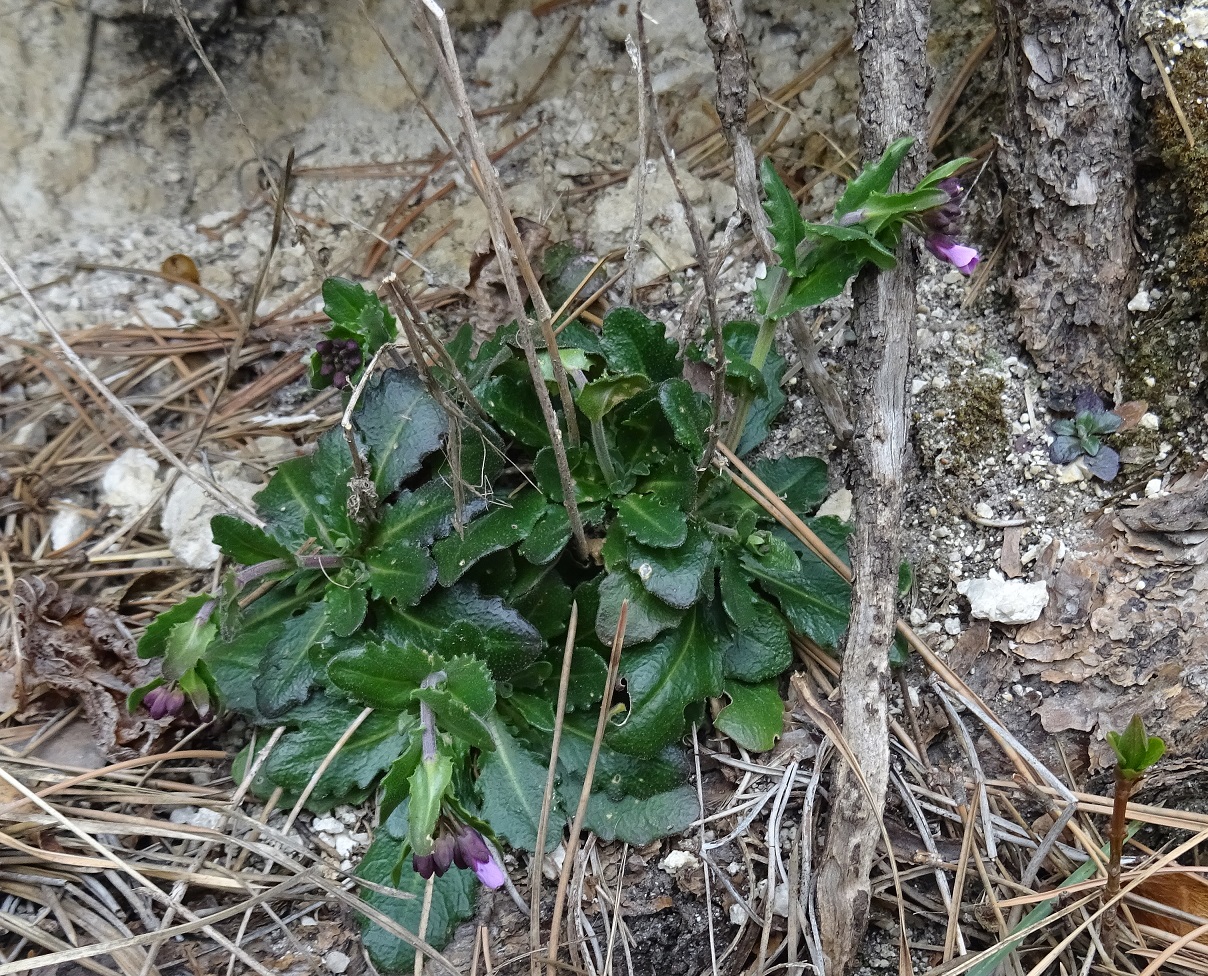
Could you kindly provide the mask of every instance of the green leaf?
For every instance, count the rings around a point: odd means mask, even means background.
[[[563,551],[571,536],[570,518],[564,506],[549,506],[520,544],[517,550],[525,559],[537,566],[543,566],[555,560]]]
[[[599,587],[599,609],[596,619],[595,632],[599,640],[606,646],[611,645],[619,620],[620,608],[623,601],[628,600],[627,622],[623,647],[628,647],[651,640],[668,628],[675,627],[682,617],[682,612],[667,605],[646,591],[636,574],[622,570],[607,573]]]
[[[282,464],[268,484],[254,499],[258,512],[265,521],[267,534],[290,551],[296,551],[310,538],[316,538],[325,551],[340,552],[349,541],[355,541],[360,530],[349,517],[347,509],[348,483],[353,474],[351,457],[342,430],[335,428],[321,435],[313,456],[293,459]]]
[[[387,546],[371,549],[365,559],[369,585],[377,599],[389,600],[401,606],[413,606],[432,589],[437,579],[437,566],[425,550],[414,544],[397,542]]]
[[[763,752],[771,749],[784,730],[784,703],[780,696],[777,679],[758,684],[746,684],[736,681],[726,683],[725,694],[731,700],[717,715],[714,725],[747,751]]]
[[[629,711],[624,724],[611,730],[608,740],[615,749],[648,757],[683,735],[686,726],[684,709],[722,691],[722,647],[701,608],[685,616],[679,625],[646,647],[636,647],[622,655],[620,669],[630,701]]]
[[[480,401],[496,424],[512,437],[529,447],[538,448],[549,446],[551,442],[537,395],[530,381],[523,382],[506,375],[499,375],[490,380],[479,393]]]
[[[820,506],[829,493],[826,461],[815,457],[804,456],[794,458],[784,457],[758,460],[752,467],[755,474],[796,514],[803,517]]]
[[[308,653],[311,647],[322,640],[331,629],[324,603],[314,603],[301,613],[285,620],[265,648],[256,682],[256,700],[259,711],[270,719],[282,716],[293,705],[305,700],[316,677],[316,672]]]
[[[440,731],[476,748],[489,751],[494,748],[492,733],[487,720],[495,709],[496,699],[495,686],[482,660],[468,655],[447,660],[442,668],[446,679],[430,688],[419,687],[411,696],[428,704],[435,714],[437,727]]]
[[[217,634],[217,624],[211,619],[203,623],[195,614],[192,618],[173,625],[167,639],[163,664],[163,677],[168,681],[177,681],[194,668],[201,660],[211,642]]]
[[[605,794],[615,801],[629,796],[642,801],[687,783],[690,769],[685,750],[678,746],[665,747],[652,756],[643,758],[620,752],[605,742],[600,745],[592,792]],[[594,713],[566,716],[559,751],[559,764],[564,774],[581,782],[583,770],[587,767],[595,738],[597,717]],[[548,754],[552,749],[552,737],[539,736],[541,754]],[[567,795],[578,796],[579,787]]]
[[[610,498],[610,488],[603,475],[593,451],[588,447],[582,446],[577,448],[567,448],[567,459],[576,488],[576,497],[580,506],[586,506]],[[554,502],[562,502],[564,497],[552,448],[547,447],[540,450],[534,459],[533,468],[535,479],[544,494]]]
[[[782,615],[767,601],[755,595],[736,561],[732,558],[723,561],[720,577],[722,602],[726,612],[734,623],[725,652],[725,677],[755,683],[777,676],[791,665],[793,656],[788,627]]]
[[[448,430],[448,417],[427,391],[414,370],[389,369],[368,381],[353,417],[354,425],[363,438],[371,462],[374,484],[380,500],[395,492],[404,480],[416,472],[427,455],[439,449]]]
[[[664,381],[659,387],[658,396],[660,405],[678,443],[697,456],[703,451],[707,440],[707,430],[712,418],[712,411],[706,397],[696,391],[683,379],[677,377]]]
[[[641,581],[646,590],[671,606],[682,609],[688,608],[700,598],[705,573],[712,566],[713,540],[697,527],[691,526],[684,543],[676,548],[666,549],[651,548],[630,540],[628,544],[628,564]]]
[[[369,848],[356,870],[357,877],[387,887],[395,887],[411,896],[403,900],[378,891],[364,890],[361,895],[363,901],[413,934],[419,932],[422,906],[427,883],[414,869],[409,858],[399,865],[400,843],[382,831]],[[443,948],[461,923],[473,917],[478,883],[474,872],[452,869],[433,879],[433,893],[425,933],[425,942],[437,948]],[[376,968],[381,972],[398,974],[411,971],[416,956],[413,947],[366,918],[361,918],[362,942]],[[396,866],[400,868],[396,884],[394,879]]]
[[[802,309],[816,306],[842,294],[848,282],[869,262],[884,263],[882,251],[860,241],[827,241],[810,252],[809,258],[781,302],[774,307],[770,307],[763,313],[769,318],[778,320]]]
[[[206,594],[200,594],[189,598],[157,616],[155,620],[146,628],[138,643],[138,656],[145,659],[163,656],[167,650],[169,638],[176,625],[194,620],[200,610],[211,598]]]
[[[786,399],[780,387],[787,364],[786,360],[772,349],[769,353],[761,371],[765,385],[766,393],[756,396],[750,406],[737,454],[743,457],[760,445],[767,436]],[[759,328],[757,324],[749,321],[734,321],[726,324],[723,328],[728,363],[747,362],[754,350]]]
[[[649,388],[651,383],[646,376],[639,373],[612,375],[587,383],[579,392],[576,401],[579,408],[590,421],[597,422],[617,406]]]
[[[632,308],[622,306],[611,309],[604,317],[600,342],[600,346],[611,370],[617,373],[641,373],[655,384],[682,374],[676,343],[666,338],[665,327]]]
[[[379,822],[386,822],[395,810],[407,801],[410,790],[410,780],[422,757],[422,729],[416,725],[410,736],[406,749],[390,766],[380,785],[381,796],[378,810]]]
[[[917,188],[924,188],[936,185],[943,180],[954,175],[961,169],[975,162],[972,157],[959,157],[939,166],[920,181]]]
[[[873,192],[887,192],[903,159],[913,144],[913,138],[905,137],[895,141],[889,145],[880,160],[867,164],[861,174],[854,180],[850,182],[835,209],[835,216],[840,217],[861,207]]]
[[[463,536],[450,535],[435,544],[432,551],[438,567],[440,584],[450,586],[483,557],[511,546],[523,539],[530,533],[547,508],[546,500],[538,490],[526,489],[490,512],[476,519],[465,528]]]
[[[891,250],[869,233],[865,226],[859,225],[847,227],[834,224],[807,223],[805,227],[806,237],[813,241],[835,241],[859,244],[858,250],[866,252],[878,267],[891,268],[896,264],[896,258]],[[908,203],[903,200],[902,207],[909,208],[914,201]],[[906,212],[915,212],[906,208]],[[874,198],[881,196],[874,193]],[[934,193],[929,195],[934,198]],[[886,211],[892,213],[897,211]]]
[[[1108,732],[1107,739],[1117,757],[1119,775],[1129,780],[1140,778],[1146,770],[1159,760],[1165,751],[1165,742],[1159,737],[1151,737],[1147,735],[1142,718],[1139,714],[1134,714],[1124,733]]]
[[[546,641],[553,641],[564,635],[568,627],[572,597],[570,589],[557,575],[551,573],[542,583],[523,595],[509,595],[508,602],[532,624]]]
[[[797,572],[770,565],[748,554],[741,559],[744,570],[765,590],[778,600],[782,610],[796,631],[828,649],[836,649],[849,621],[850,585],[818,560],[803,561],[801,569]]]
[[[398,645],[367,641],[341,650],[327,664],[327,680],[335,687],[356,701],[379,709],[401,711],[410,707],[413,693],[428,675],[439,670],[442,662],[439,658],[410,643]]]
[[[439,589],[416,608],[377,607],[379,632],[384,639],[400,644],[410,641],[421,647],[430,647],[450,656],[469,651],[484,660],[496,678],[505,678],[517,673],[539,657],[545,645],[538,631],[514,609],[496,597],[482,596],[472,584],[460,582],[447,589]],[[464,647],[455,630],[457,623],[476,628],[475,637],[482,643],[474,648]]]
[[[593,363],[586,353],[579,349],[571,348],[559,348],[559,358],[566,370],[570,371],[575,370],[586,371],[592,369]],[[546,382],[551,383],[555,382],[552,364],[552,359],[548,352],[538,354],[538,360],[543,378]]]
[[[687,535],[687,519],[682,511],[667,504],[658,496],[630,494],[620,499],[616,505],[619,522],[628,535],[644,545],[665,548],[681,546]]]
[[[356,631],[364,620],[368,607],[366,593],[355,574],[346,569],[327,585],[325,592],[328,619],[332,632],[340,637],[347,637]]]
[[[476,786],[483,799],[479,814],[490,824],[493,832],[512,847],[531,852],[535,851],[547,776],[547,764],[521,745],[498,719],[492,719],[491,727],[496,749],[481,759],[481,770]],[[561,797],[555,789],[547,827],[546,852],[560,845],[567,814]]]
[[[629,797],[614,800],[604,793],[593,793],[590,799],[584,826],[606,842],[619,840],[635,846],[643,846],[661,838],[682,833],[701,816],[696,790],[689,786],[682,786],[644,799]]]
[[[694,461],[687,455],[681,452],[676,452],[669,457],[648,476],[640,479],[635,489],[639,494],[655,496],[669,505],[688,511],[696,500],[697,473]]]
[[[374,712],[365,719],[331,761],[307,801],[308,808],[319,813],[343,802],[357,802],[364,797],[373,782],[399,755],[416,723],[414,719],[387,712]],[[266,778],[295,799],[306,788],[311,778],[361,711],[360,706],[351,706],[320,695],[289,717],[299,726],[281,737],[266,763]]]
[[[211,518],[211,529],[214,542],[227,557],[245,565],[253,565],[270,560],[282,558],[292,560],[293,553],[258,528],[232,516],[220,514]]]
[[[371,532],[368,549],[385,548],[401,542],[427,547],[436,539],[445,537],[451,529],[455,505],[452,489],[440,479],[432,479],[414,492],[404,490],[394,502],[384,507]],[[463,517],[467,521],[486,508],[485,500],[472,496],[466,499]]]
[[[358,326],[366,309],[380,310],[382,318],[389,326],[389,337],[386,341],[392,341],[397,332],[394,319],[378,297],[358,283],[342,278],[333,276],[326,279],[322,287],[324,302],[324,314],[335,323],[354,332],[358,331]],[[376,349],[368,351],[367,356],[371,356]]]
[[[453,766],[448,756],[439,755],[434,758],[421,761],[414,770],[409,782],[409,804],[408,809],[409,841],[414,852],[419,855],[429,855],[432,851],[435,831],[443,800],[452,782]]]
[[[789,274],[793,274],[797,267],[797,249],[805,236],[805,226],[796,200],[782,181],[770,157],[764,157],[760,166],[760,177],[765,196],[763,207],[769,219],[769,229],[775,241],[774,251],[780,257],[781,263]]]

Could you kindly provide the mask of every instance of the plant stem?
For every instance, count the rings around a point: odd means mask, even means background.
[[[421,700],[420,705],[420,721],[422,732],[422,757],[425,762],[434,762],[438,757],[435,721],[434,715],[430,707],[426,702]],[[438,671],[429,674],[420,684],[420,689],[427,689],[435,686],[446,679],[446,672]]]
[[[591,425],[593,449],[607,484],[611,485],[616,482],[617,478],[608,447],[604,428],[602,420],[592,420]]]
[[[1128,799],[1140,778],[1125,776],[1117,764],[1115,778],[1112,816],[1110,826],[1109,841],[1110,847],[1107,880],[1103,895],[1104,909],[1100,922],[1100,939],[1109,958],[1112,954],[1117,936],[1116,928],[1118,912],[1118,902],[1112,901],[1119,895],[1123,848],[1125,839]]]
[[[774,341],[777,323],[773,319],[763,318],[749,360],[750,365],[762,373]],[[738,398],[725,441],[730,450],[736,450],[741,439],[753,397],[751,391],[746,391]],[[788,276],[784,275],[773,296],[772,302],[780,303],[787,288]]]
[[[265,561],[245,567],[235,573],[234,578],[236,589],[240,589],[260,578],[292,567],[300,569],[339,569],[343,563],[343,557],[337,555],[321,554],[296,556],[292,559],[280,558]],[[212,599],[202,605],[197,615],[197,624],[206,624],[216,605],[216,600]]]

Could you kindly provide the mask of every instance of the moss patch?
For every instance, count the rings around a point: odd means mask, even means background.
[[[926,419],[916,414],[919,448],[924,460],[936,470],[957,474],[970,473],[988,458],[1002,455],[1007,446],[1010,428],[1005,412],[1003,398],[1006,381],[1000,376],[978,373],[953,377],[942,393],[941,404]]]

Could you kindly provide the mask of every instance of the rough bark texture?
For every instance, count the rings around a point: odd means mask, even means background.
[[[907,443],[906,380],[916,310],[917,244],[909,237],[898,250],[899,264],[889,272],[866,271],[855,281],[853,323],[857,336],[857,359],[851,375],[857,413],[853,471],[856,500],[856,524],[852,550],[854,580],[851,621],[845,644],[841,682],[844,733],[872,795],[872,804],[846,762],[839,764],[833,788],[827,842],[817,875],[816,898],[827,976],[846,973],[857,956],[868,921],[870,901],[869,877],[880,836],[878,824],[888,781],[887,703],[889,676],[888,653],[894,635],[903,495],[902,471]],[[862,88],[859,110],[862,157],[877,158],[891,140],[913,134],[921,148],[927,124],[925,101],[931,77],[925,56],[930,0],[856,0],[856,43],[859,53]],[[898,184],[909,187],[922,175],[922,150],[917,147],[901,166]]]
[[[1134,244],[1135,174],[1128,125],[1137,89],[1123,38],[1124,18],[1117,0],[996,0],[1001,35],[1006,38],[1007,125],[998,159],[1007,184],[1006,209],[1009,238],[1006,271],[1016,304],[1019,334],[1042,371],[1061,370],[1070,385],[1113,386],[1127,334],[1127,303],[1137,287],[1137,252]]]

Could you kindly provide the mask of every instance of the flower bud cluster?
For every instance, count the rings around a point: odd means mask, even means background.
[[[980,255],[976,249],[958,243],[955,236],[960,233],[962,186],[955,177],[949,177],[936,184],[937,188],[946,194],[947,201],[919,215],[920,230],[924,235],[924,243],[927,249],[940,260],[950,264],[966,275],[971,274],[980,261]]]
[[[452,864],[459,868],[472,870],[483,884],[491,888],[501,887],[505,880],[502,868],[495,860],[485,840],[478,831],[466,825],[450,824],[442,818],[431,853],[426,855],[413,854],[413,865],[417,873],[426,879],[443,875]]]
[[[162,685],[151,690],[144,696],[142,704],[147,708],[152,719],[158,720],[176,715],[183,708],[185,701],[185,695],[179,688]]]
[[[347,385],[350,378],[363,363],[363,357],[359,343],[354,339],[343,340],[339,339],[326,339],[317,343],[316,348],[320,363],[319,374],[330,379],[332,385],[339,389]]]

